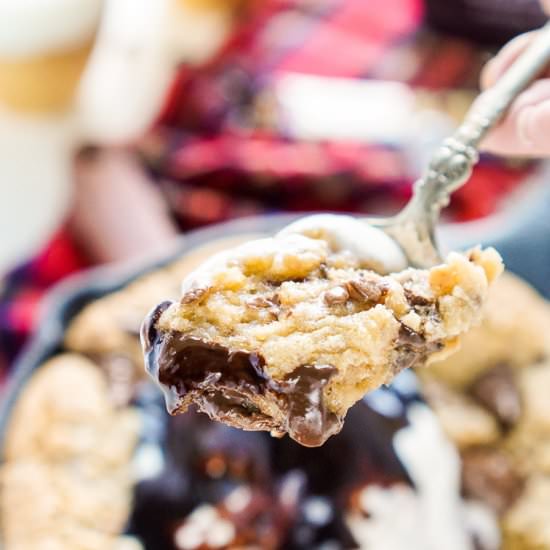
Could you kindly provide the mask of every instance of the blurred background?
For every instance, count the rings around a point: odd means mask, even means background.
[[[182,232],[235,218],[277,212],[331,211],[384,214],[396,211],[408,200],[413,182],[435,145],[453,129],[477,94],[480,69],[501,45],[517,34],[542,25],[546,18],[535,0],[20,0],[0,1],[0,372],[4,375],[36,325],[43,295],[54,283],[91,266],[131,259],[154,252]],[[471,181],[457,192],[445,216],[477,241],[488,227],[493,237],[513,225],[513,213],[527,194],[539,193],[545,167],[533,162],[484,156]],[[516,249],[532,238],[529,229]],[[533,248],[540,261],[541,249]]]

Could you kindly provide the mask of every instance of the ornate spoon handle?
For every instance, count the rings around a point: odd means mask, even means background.
[[[447,205],[451,194],[468,180],[476,163],[479,159],[477,148],[484,137],[500,120],[519,93],[529,85],[550,62],[550,22],[539,31],[539,35],[498,81],[494,86],[480,95],[453,136],[445,140],[441,147],[436,151],[426,173],[415,185],[415,197],[412,202],[417,204],[411,209],[418,212],[417,206],[421,206],[420,211],[429,212],[432,223],[435,223],[441,209]]]
[[[465,145],[473,147],[477,147],[482,139],[503,116],[514,100],[544,69],[548,65],[550,58],[550,22],[539,31],[539,35],[525,51],[509,68],[496,83],[478,98],[467,115],[464,122],[457,131],[454,137]]]

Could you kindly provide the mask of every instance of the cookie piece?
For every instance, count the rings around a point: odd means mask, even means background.
[[[128,481],[114,476],[99,476],[89,475],[77,466],[73,472],[69,467],[49,464],[37,458],[32,459],[9,462],[2,468],[1,475],[2,487],[1,502],[2,534],[8,548],[41,537],[64,537],[64,530],[79,528],[97,533],[97,536],[110,537],[118,536],[123,530],[130,511],[130,494]]]
[[[277,435],[286,433],[305,446],[318,446],[340,429],[347,410],[367,392],[387,383],[402,369],[421,365],[454,348],[458,337],[478,321],[490,282],[503,270],[499,255],[493,250],[474,250],[466,255],[451,253],[445,263],[430,270],[407,269],[397,274],[381,275],[325,232],[311,237],[285,232],[274,238],[252,241],[210,260],[184,280],[180,302],[164,302],[154,309],[141,330],[148,371],[164,390],[171,414],[183,413],[192,402],[211,417],[243,429],[268,430]]]
[[[539,473],[550,474],[550,427],[548,397],[550,390],[550,363],[546,362],[525,367],[516,373],[516,380],[522,403],[522,412],[513,430],[503,444],[507,452],[513,457],[518,469],[528,475]]]
[[[458,388],[465,388],[474,382],[481,373],[501,363],[516,368],[528,366],[544,357],[550,356],[550,306],[525,282],[509,273],[505,273],[491,288],[484,310],[483,320],[480,325],[472,330],[462,338],[460,351],[442,361],[435,362],[422,374],[427,377],[434,377]]]
[[[109,399],[107,382],[101,368],[79,355],[65,354],[52,359],[38,369],[25,388],[12,413],[5,440],[5,461],[0,471],[0,516],[4,543],[10,548],[102,549],[107,548],[141,548],[131,540],[118,539],[130,515],[132,481],[130,465],[140,429],[140,421],[136,412],[129,408],[115,410]]]
[[[462,349],[454,356],[421,372],[428,400],[445,424],[447,411],[452,409],[457,397],[463,401],[473,402],[500,427],[500,437],[482,442],[468,436],[471,429],[465,422],[461,427],[459,418],[454,419],[454,431],[446,430],[452,440],[460,444],[463,463],[463,489],[466,494],[490,505],[500,516],[503,533],[502,549],[509,550],[528,550],[550,548],[549,532],[546,527],[550,468],[550,430],[548,397],[550,390],[550,363],[548,359],[548,331],[550,327],[550,312],[548,303],[517,278],[507,274],[491,289],[482,325],[465,336]],[[445,389],[434,396],[430,389],[434,384]]]
[[[42,457],[49,462],[68,461],[78,458],[101,460],[111,466],[125,465],[131,457],[139,428],[138,416],[130,409],[118,412],[113,410],[108,398],[107,382],[100,368],[83,357],[66,353],[48,361],[32,377],[14,408],[8,428],[4,450],[7,461],[38,457]]]
[[[550,507],[550,477],[542,476],[535,476],[528,480],[525,492],[512,509],[506,515],[503,521],[503,528],[505,536],[505,542],[502,550],[542,550],[550,548],[550,525],[548,518]]]
[[[495,443],[499,440],[501,433],[497,419],[481,406],[468,396],[459,393],[435,381],[431,381],[424,384],[423,388],[424,394],[437,416],[445,433],[455,445],[462,449],[473,446],[487,445]]]
[[[522,428],[533,434],[534,438],[543,438],[550,437],[550,363],[543,363],[541,364],[533,365],[519,373],[519,386],[523,399],[523,414],[521,418]]]

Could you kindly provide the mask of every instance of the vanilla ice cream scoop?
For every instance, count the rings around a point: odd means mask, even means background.
[[[373,227],[366,222],[351,216],[328,214],[319,214],[302,218],[283,229],[278,235],[301,234],[316,239],[325,240],[334,251],[348,252],[359,260],[360,267],[372,269],[380,274],[386,274],[403,270],[407,267],[407,259],[398,244],[389,236],[380,229]]]

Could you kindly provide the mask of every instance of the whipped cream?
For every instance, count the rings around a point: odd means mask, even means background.
[[[73,131],[70,121],[66,119],[25,117],[8,111],[0,107],[0,241],[0,276],[19,262],[38,251],[44,245],[69,208],[72,194],[71,146]]]
[[[460,458],[455,448],[445,437],[435,416],[425,405],[418,404],[411,407],[408,414],[410,425],[395,434],[394,443],[397,454],[412,479],[415,489],[405,486],[386,488],[371,486],[364,489],[360,495],[360,506],[368,516],[354,514],[348,518],[349,525],[361,547],[383,550],[441,550],[474,550],[473,539],[481,541],[485,549],[496,550],[500,547],[500,536],[497,519],[492,511],[481,503],[464,501],[460,494]]]
[[[103,0],[0,0],[0,57],[11,59],[26,58],[69,49],[84,44],[87,40],[91,39],[99,21]]]
[[[361,267],[371,269],[382,275],[404,270],[407,266],[407,261],[403,252],[394,240],[381,230],[370,225],[365,221],[347,215],[319,214],[303,218],[291,224],[282,230],[278,235],[302,234],[311,238],[325,240],[335,253],[347,251],[357,258],[360,263]]]
[[[199,64],[207,62],[223,45],[230,33],[232,27],[231,10],[221,9],[208,9],[209,6],[191,6],[185,1],[172,4],[170,15],[171,24],[167,26],[166,32],[172,58],[175,60],[193,64]]]
[[[170,0],[106,0],[95,43],[81,81],[76,100],[80,131],[85,139],[106,144],[115,145],[131,141],[146,131],[160,111],[173,76],[174,63],[170,55],[166,34],[170,24]]]

